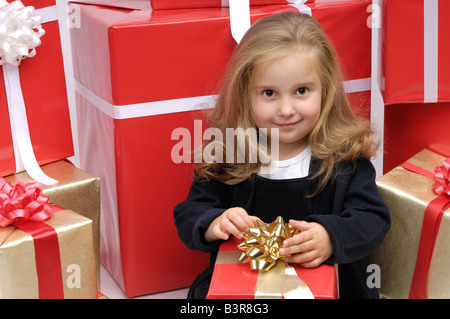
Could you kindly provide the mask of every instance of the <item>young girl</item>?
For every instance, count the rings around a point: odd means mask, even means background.
[[[206,296],[219,245],[231,236],[241,237],[259,219],[270,224],[279,214],[301,233],[285,241],[281,254],[292,256],[284,258],[286,262],[299,264],[305,267],[316,267],[323,263],[339,265],[340,298],[379,298],[378,291],[367,282],[370,252],[382,242],[390,226],[390,217],[387,207],[380,197],[375,182],[375,170],[370,161],[376,150],[372,132],[367,124],[353,115],[342,85],[337,55],[322,29],[315,19],[307,15],[294,12],[285,12],[263,18],[252,25],[236,49],[229,65],[216,106],[208,115],[209,126],[220,129],[225,135],[226,128],[251,128],[266,129],[269,137],[277,131],[278,158],[272,158],[271,166],[278,168],[273,171],[265,170],[261,158],[256,161],[249,160],[238,162],[205,161],[197,166],[191,188],[186,200],[174,208],[175,221],[180,237],[189,248],[211,253],[211,266],[197,278],[191,287],[188,297],[201,298]],[[256,147],[250,139],[244,139],[247,153],[258,147],[264,135],[260,134]],[[221,151],[225,154],[232,151],[224,146]]]

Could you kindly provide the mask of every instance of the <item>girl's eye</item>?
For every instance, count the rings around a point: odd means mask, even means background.
[[[274,91],[269,89],[263,91],[263,95],[267,97],[273,97],[274,95]]]
[[[299,95],[304,95],[308,92],[308,88],[304,87],[302,87],[298,89],[297,92]]]

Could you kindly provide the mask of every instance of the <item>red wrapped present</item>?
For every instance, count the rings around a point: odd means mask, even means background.
[[[153,10],[162,9],[176,9],[197,8],[220,7],[228,7],[231,0],[191,0],[187,1],[183,0],[151,0],[151,6]],[[282,4],[286,4],[287,0],[249,0],[249,5],[265,5]],[[307,1],[310,2],[314,2],[311,0]]]
[[[441,101],[450,101],[450,62],[448,58],[450,54],[450,44],[447,37],[450,26],[450,20],[448,16],[450,11],[450,2],[445,0],[434,0],[430,1],[416,0],[391,0],[384,2],[384,18],[383,69],[385,81],[384,98],[386,104],[434,102]]]
[[[193,168],[190,163],[175,163],[171,156],[172,147],[179,142],[172,135],[175,129],[182,128],[194,136],[202,136],[202,129],[193,125],[202,108],[212,107],[218,83],[236,43],[230,33],[230,17],[227,9],[217,8],[161,10],[152,11],[147,8],[148,1],[91,1],[78,2],[82,21],[81,28],[71,28],[72,48],[74,63],[81,168],[99,177],[101,181],[102,216],[101,231],[101,261],[128,297],[189,286],[193,280],[210,262],[206,254],[190,251],[180,241],[173,222],[173,207],[185,198],[191,184]],[[370,84],[370,30],[366,26],[368,1],[337,2],[311,5],[312,15],[317,17],[336,46],[342,61],[349,91],[367,91],[367,78]],[[271,14],[287,10],[299,10],[289,5],[253,6],[250,11],[252,21]],[[162,254],[167,247],[176,258],[183,261],[184,267],[180,268],[175,264],[156,261],[155,255]],[[154,244],[164,240],[164,248]]]
[[[407,158],[411,157],[420,151],[425,148],[429,148],[440,154],[450,154],[450,145],[448,137],[444,132],[450,119],[450,103],[446,102],[428,103],[425,108],[422,103],[415,103],[399,104],[387,106],[385,110],[384,133],[384,159],[383,172],[386,173],[398,166]]]
[[[16,1],[2,5],[0,9],[7,14],[2,22],[9,32],[6,37],[5,48],[0,55],[0,126],[3,130],[0,142],[0,176],[8,175],[26,169],[36,180],[45,181],[46,177],[41,180],[42,175],[39,171],[39,165],[59,160],[73,155],[73,147],[63,63],[55,1],[48,0],[44,1],[29,0],[22,3]],[[25,43],[28,47],[29,54],[22,57],[23,53],[18,48]],[[33,32],[25,32],[25,25],[29,26]],[[20,26],[22,33],[18,31]]]
[[[329,265],[324,265],[314,268],[306,268],[293,264],[289,265],[295,269],[295,274],[290,274],[301,279],[300,287],[283,286],[284,270],[283,262],[279,261],[274,267],[268,270],[254,270],[246,263],[242,263],[238,260],[242,252],[238,248],[241,241],[235,237],[233,237],[221,245],[219,251],[209,289],[207,299],[256,299],[275,298],[304,299],[308,298],[323,299],[339,299],[337,273],[337,266]],[[289,280],[293,280],[291,276]]]

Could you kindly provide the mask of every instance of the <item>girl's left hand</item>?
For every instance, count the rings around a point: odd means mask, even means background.
[[[314,222],[299,221],[295,220],[290,220],[289,223],[296,229],[300,230],[300,233],[284,241],[284,248],[280,248],[280,255],[285,256],[284,260],[289,263],[297,263],[306,268],[313,268],[318,266],[332,256],[333,252],[333,248],[331,240],[327,231],[321,224]]]

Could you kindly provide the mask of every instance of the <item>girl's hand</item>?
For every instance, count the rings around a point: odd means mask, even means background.
[[[284,248],[280,249],[280,254],[285,257],[284,260],[291,263],[298,263],[306,268],[313,268],[318,266],[332,256],[333,252],[333,247],[328,233],[324,227],[319,223],[302,221],[290,220],[289,223],[296,229],[302,232],[284,241]],[[286,256],[290,254],[292,256]]]
[[[258,219],[256,216],[252,216],[248,215],[246,211],[242,208],[238,207],[234,207],[229,209],[225,211],[218,217],[213,221],[207,229],[204,236],[207,241],[213,241],[219,239],[227,240],[231,234],[238,238],[242,239],[244,232],[248,231],[250,227],[253,227]]]

